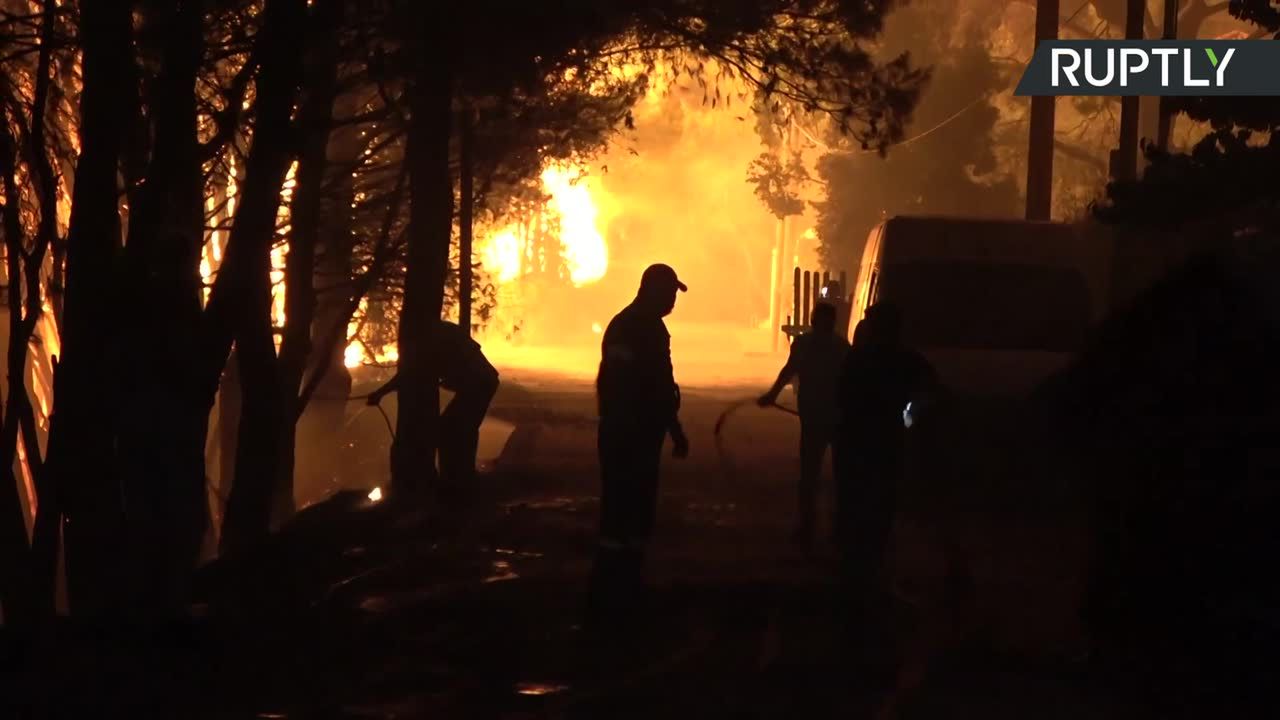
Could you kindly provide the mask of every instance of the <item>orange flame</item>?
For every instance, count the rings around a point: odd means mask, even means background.
[[[608,267],[608,247],[601,229],[600,213],[593,192],[598,190],[593,178],[584,176],[580,170],[570,166],[553,165],[543,170],[540,177],[543,189],[549,197],[546,208],[559,218],[559,240],[571,283],[578,287],[591,284],[603,278]],[[527,241],[517,225],[509,225],[492,234],[479,250],[484,266],[498,284],[509,283],[532,269],[533,261]],[[538,258],[537,263],[545,262],[545,258]]]

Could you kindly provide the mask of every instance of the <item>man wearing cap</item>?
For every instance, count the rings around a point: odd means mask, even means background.
[[[661,450],[668,434],[672,437],[674,457],[686,458],[689,444],[678,419],[680,396],[674,378],[670,352],[670,336],[662,319],[674,309],[677,293],[688,290],[670,266],[655,263],[644,271],[636,299],[613,318],[604,333],[597,385],[599,419],[598,450],[602,475],[600,541],[590,585],[589,608],[593,615],[616,612],[639,595],[645,548],[654,526]]]

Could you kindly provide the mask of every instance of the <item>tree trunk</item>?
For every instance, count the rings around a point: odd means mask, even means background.
[[[34,417],[26,387],[27,348],[43,309],[41,279],[45,253],[56,241],[57,182],[46,149],[46,114],[51,84],[50,71],[55,19],[53,2],[42,3],[40,40],[31,117],[25,136],[23,150],[39,206],[37,234],[33,243],[25,243],[16,217],[6,217],[5,239],[9,288],[10,337],[7,358],[8,385],[0,454],[0,464],[12,469],[17,452],[17,442],[22,439],[28,467],[36,486],[37,506],[29,571],[32,606],[46,618],[53,615],[54,571],[58,538],[57,528],[61,511],[57,497],[45,472],[35,431]],[[7,207],[17,207],[17,191],[13,186],[13,140],[6,127],[4,147]],[[23,118],[15,116],[12,124],[22,126]]]
[[[360,276],[353,278],[352,287],[342,297],[331,300],[324,316],[326,322],[315,330],[319,341],[316,355],[320,358],[329,358],[329,362],[321,361],[306,381],[298,399],[303,408],[315,395],[326,378],[328,363],[341,364],[347,328],[361,301],[384,274],[393,257],[395,250],[392,239],[395,223],[400,214],[405,193],[407,173],[403,164],[389,201],[367,270]],[[370,307],[368,319],[372,321],[379,305]],[[350,246],[344,246],[346,261],[350,267]]]
[[[473,256],[474,188],[474,160],[473,153],[475,117],[469,104],[464,102],[461,114],[459,202],[459,276],[458,291],[459,325],[470,336],[472,328]]]
[[[8,378],[4,408],[4,420],[0,433],[0,461],[12,477],[12,469],[15,464],[19,428],[20,404],[28,400],[25,385],[26,335],[23,327],[21,250],[23,237],[17,232],[10,232],[11,228],[6,228],[5,239],[6,265],[9,282],[7,292],[9,320],[8,325],[9,341],[6,353],[6,370]],[[19,574],[18,589],[13,605],[22,609],[14,615],[24,621],[28,619],[25,615],[34,609],[28,602],[36,599],[39,590],[32,585],[30,577],[23,577],[28,571],[30,559],[26,559]],[[25,526],[22,537],[25,543]]]
[[[295,140],[291,119],[295,97],[302,73],[301,57],[293,36],[306,20],[306,0],[268,0],[263,11],[264,20],[257,51],[262,60],[257,86],[257,114],[240,205],[230,235],[226,253],[206,311],[205,382],[208,391],[206,413],[211,407],[216,386],[233,338],[236,344],[244,400],[237,445],[236,477],[230,493],[220,544],[224,553],[254,546],[268,534],[277,478],[278,427],[282,413],[280,376],[276,361],[271,322],[270,250],[274,239],[280,192],[294,154],[292,148]]]
[[[436,477],[435,457],[438,443],[439,408],[438,365],[433,352],[433,341],[441,316],[452,232],[453,191],[449,160],[452,86],[447,52],[431,38],[420,40],[415,51],[414,76],[408,90],[411,119],[406,153],[410,176],[411,203],[404,293],[399,325],[399,387],[396,438],[391,452],[392,494],[401,500],[421,499],[425,490],[434,489]],[[424,32],[435,24],[424,21],[417,29]]]
[[[347,329],[353,313],[350,302],[352,293],[354,244],[352,206],[355,201],[355,188],[350,169],[356,165],[366,143],[361,142],[358,127],[348,126],[331,132],[327,154],[331,170],[325,182],[328,188],[321,202],[316,271],[313,286],[316,290],[316,310],[311,332],[313,348],[297,402],[300,414],[294,452],[298,459],[295,468],[296,482],[319,488],[336,476],[344,476],[348,469],[343,465],[350,455],[330,440],[342,430],[353,379],[345,364]],[[358,100],[350,95],[339,98],[342,117],[354,114]],[[295,453],[299,446],[308,448],[304,454]]]
[[[0,605],[7,626],[20,626],[29,623],[33,611],[34,591],[28,571],[30,557],[27,532],[20,499],[17,493],[17,479],[13,473],[16,457],[16,416],[6,407],[0,431],[0,510],[0,527],[3,531],[0,540]],[[22,231],[21,227],[18,182],[15,175],[17,144],[10,132],[10,125],[5,112],[0,108],[0,120],[4,120],[0,132],[0,165],[5,201],[2,209],[6,259],[6,280],[11,293],[21,286],[21,268],[15,248],[21,246]],[[15,334],[20,310],[16,316],[11,306],[8,354],[16,353],[15,343],[25,342]]]
[[[51,55],[54,42],[55,6],[51,0],[42,3],[41,37],[30,128],[26,150],[28,165],[34,177],[39,199],[40,211],[34,247],[27,248],[22,257],[25,286],[25,315],[20,324],[10,326],[21,328],[22,350],[14,349],[14,335],[10,339],[10,372],[17,368],[19,379],[10,378],[11,395],[8,410],[16,411],[16,418],[6,411],[6,422],[18,422],[29,471],[33,477],[38,501],[32,537],[33,587],[42,615],[52,617],[53,608],[59,526],[62,511],[56,492],[50,487],[34,432],[34,416],[25,384],[27,347],[44,309],[41,281],[45,254],[57,244],[57,179],[50,162],[46,140],[46,120],[51,89]],[[11,301],[17,298],[11,289]],[[18,311],[11,306],[11,313]]]
[[[159,71],[146,88],[145,102],[152,141],[143,184],[133,195],[116,301],[119,307],[129,308],[134,320],[123,327],[116,323],[113,377],[120,386],[120,396],[112,401],[118,409],[115,444],[120,485],[123,490],[129,558],[132,564],[130,610],[150,620],[183,612],[190,576],[198,559],[207,518],[204,459],[207,413],[192,388],[200,314],[199,252],[204,238],[203,173],[197,130],[196,83],[203,55],[203,3],[196,1],[177,4],[150,0],[141,4],[140,43],[160,56]]]
[[[285,305],[286,322],[279,357],[281,392],[281,424],[279,429],[278,474],[275,515],[280,521],[292,514],[295,506],[295,450],[299,418],[303,409],[299,401],[299,391],[312,349],[311,334],[317,307],[314,282],[316,249],[319,241],[322,197],[328,164],[327,157],[337,79],[337,28],[342,11],[340,0],[318,0],[313,9],[304,98],[300,117],[301,151],[291,209],[292,232],[285,273],[286,290]]]

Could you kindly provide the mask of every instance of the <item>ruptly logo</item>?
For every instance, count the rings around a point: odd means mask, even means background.
[[[1016,95],[1121,95],[1170,96],[1203,95],[1236,96],[1280,95],[1280,43],[1264,40],[1199,40],[1185,41],[1163,40],[1055,40],[1042,42],[1037,48],[1016,90]]]

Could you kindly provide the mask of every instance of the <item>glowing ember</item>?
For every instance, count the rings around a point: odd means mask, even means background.
[[[379,346],[375,344],[371,345],[367,337],[362,337],[362,329],[365,329],[366,315],[368,311],[368,298],[361,298],[356,312],[348,324],[347,331],[348,343],[344,350],[343,363],[348,368],[354,368],[368,364],[383,366],[394,365],[398,359],[398,351],[394,342]]]
[[[517,694],[527,696],[543,696],[559,694],[569,690],[569,687],[565,685],[542,683],[528,682],[517,683],[515,690]]]
[[[369,492],[367,496],[370,501],[374,503],[380,502],[383,498],[383,495],[380,487],[375,487]]]
[[[604,331],[600,323],[596,322],[592,324],[591,329],[594,334],[600,334]]]

